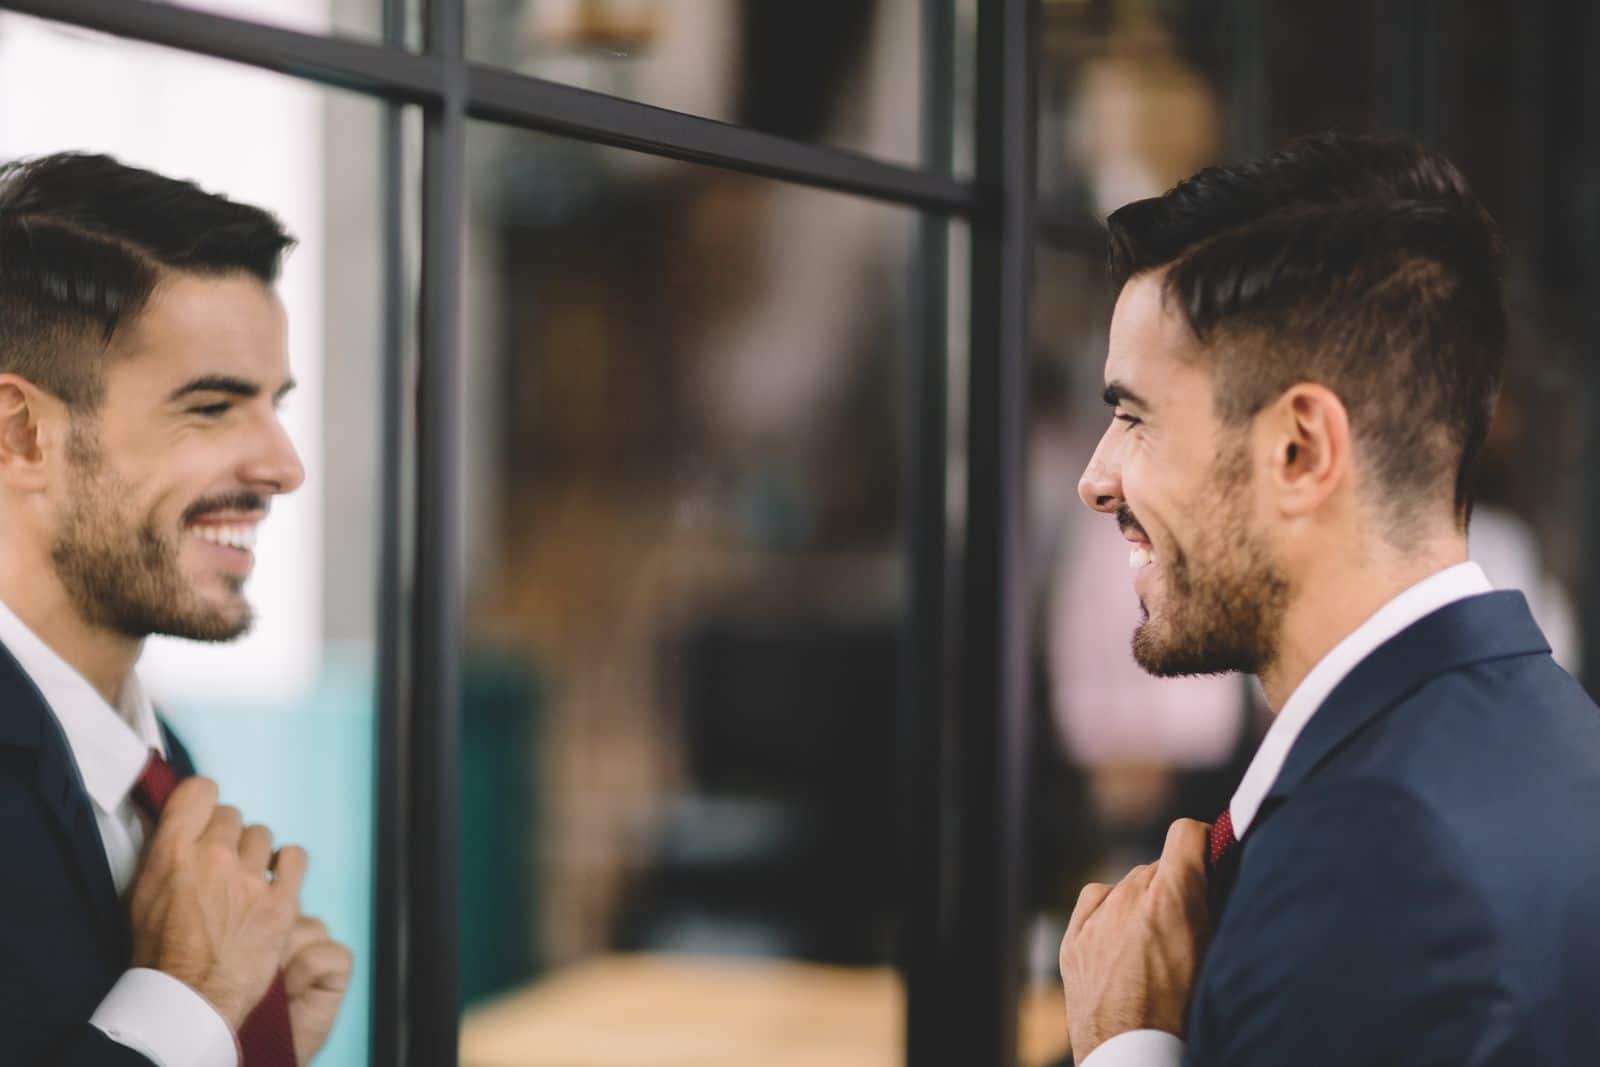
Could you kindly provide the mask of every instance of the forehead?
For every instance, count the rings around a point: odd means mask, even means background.
[[[137,318],[120,334],[114,346],[117,356],[108,367],[108,384],[129,385],[139,381],[154,390],[207,374],[228,374],[255,381],[270,390],[288,375],[287,320],[283,306],[274,289],[250,275],[238,274],[214,277],[172,274],[162,280]]]
[[[1105,374],[1106,383],[1120,383],[1159,408],[1161,400],[1202,389],[1204,397],[1210,397],[1210,376],[1200,355],[1200,345],[1179,309],[1163,296],[1164,272],[1152,271],[1130,278],[1119,294],[1111,322]]]

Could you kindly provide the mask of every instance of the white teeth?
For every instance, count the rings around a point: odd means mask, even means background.
[[[217,544],[248,551],[254,549],[256,538],[256,527],[252,525],[222,526],[211,525],[198,525],[191,528],[197,536]]]
[[[1129,563],[1130,569],[1137,570],[1153,562],[1153,554],[1149,546],[1139,545],[1134,545],[1130,551]]]

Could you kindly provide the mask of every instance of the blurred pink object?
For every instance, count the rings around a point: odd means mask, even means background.
[[[1085,513],[1068,524],[1066,544],[1054,573],[1047,611],[1047,648],[1053,718],[1059,738],[1074,762],[1090,766],[1114,764],[1154,764],[1188,768],[1216,766],[1231,756],[1246,716],[1246,683],[1237,675],[1165,679],[1148,676],[1132,658],[1131,637],[1142,616],[1128,564],[1129,547],[1112,518]]]

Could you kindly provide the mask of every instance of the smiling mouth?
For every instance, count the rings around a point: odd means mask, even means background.
[[[1129,564],[1130,570],[1138,571],[1154,562],[1154,554],[1151,546],[1147,544],[1136,543],[1130,548]]]
[[[257,524],[193,524],[188,531],[199,538],[220,546],[246,551],[253,551],[257,538]]]
[[[256,545],[259,527],[266,517],[266,509],[240,501],[244,505],[225,508],[211,508],[190,518],[186,524],[186,532],[201,540],[224,549],[229,549],[252,557]]]

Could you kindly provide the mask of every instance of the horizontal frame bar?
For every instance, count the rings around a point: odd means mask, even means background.
[[[465,77],[467,114],[473,118],[782,180],[958,216],[976,216],[981,203],[973,185],[927,171],[880,161],[852,151],[808,143],[446,57],[419,54],[385,44],[311,34],[147,0],[0,0],[0,8],[114,35],[249,65],[389,100],[433,107],[442,106],[452,77]]]
[[[975,192],[968,184],[937,174],[887,163],[850,151],[790,139],[739,126],[480,65],[469,66],[467,104],[469,117],[814,186],[951,214],[969,214],[975,209]]]

